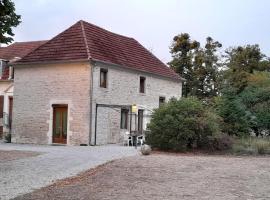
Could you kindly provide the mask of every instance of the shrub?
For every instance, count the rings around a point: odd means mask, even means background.
[[[5,142],[7,143],[11,143],[11,134],[9,133],[5,135]]]
[[[150,130],[149,134],[146,135],[146,140],[152,147],[157,148],[164,150],[184,151],[190,148],[198,147],[203,148],[209,144],[209,137],[214,137],[219,135],[219,123],[218,125],[219,118],[212,112],[206,109],[206,108],[198,99],[190,97],[192,98],[183,98],[179,100],[173,99],[169,102],[160,108],[155,110],[153,114],[152,119],[148,127]]]
[[[207,147],[208,150],[217,151],[215,150],[221,151],[225,151],[231,149],[233,145],[233,140],[230,136],[223,134],[222,135],[209,137],[208,142],[208,144],[204,147]]]

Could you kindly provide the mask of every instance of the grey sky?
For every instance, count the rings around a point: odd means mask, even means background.
[[[160,0],[15,0],[16,9],[18,14],[22,15],[22,23],[14,30],[15,34],[15,41],[24,41],[49,39],[66,29],[77,21],[81,19],[97,25],[114,32],[135,38],[147,48],[152,50],[155,55],[165,62],[170,61],[169,47],[174,35],[184,32],[190,33],[191,37],[203,43],[206,37],[209,36],[221,42],[225,48],[232,46],[247,44],[259,44],[264,53],[270,56],[270,28],[269,24],[270,14],[270,1],[266,0]]]

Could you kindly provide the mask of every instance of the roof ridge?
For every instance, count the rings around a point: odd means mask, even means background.
[[[44,42],[49,40],[32,40],[30,41],[17,41],[9,45],[9,46],[17,43],[29,43],[32,42],[30,43],[35,42]]]
[[[91,56],[88,43],[86,36],[85,30],[84,27],[84,21],[82,20],[80,20],[81,30],[82,28],[82,33],[84,40],[86,50],[88,58],[89,59],[91,59]]]

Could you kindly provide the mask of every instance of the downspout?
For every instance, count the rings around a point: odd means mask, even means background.
[[[90,116],[89,131],[89,145],[93,145],[91,144],[92,136],[92,125],[93,109],[93,90],[94,92],[93,87],[93,76],[94,66],[94,62],[91,60],[89,61],[91,73],[90,78],[91,78],[90,83],[91,84],[90,89]]]
[[[94,137],[95,135],[94,141],[94,145],[96,145],[97,131],[97,117],[98,105],[100,104],[96,104],[95,115],[95,133]]]

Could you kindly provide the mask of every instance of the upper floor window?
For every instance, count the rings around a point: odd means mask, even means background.
[[[165,102],[165,97],[159,97],[159,107],[161,107]]]
[[[107,79],[108,69],[101,68],[100,71],[100,87],[105,88],[107,88]]]
[[[123,129],[127,129],[128,123],[128,111],[129,113],[128,109],[121,109],[121,119],[120,128]]]
[[[143,77],[140,77],[140,88],[139,89],[140,93],[145,93],[145,79],[147,78]]]

